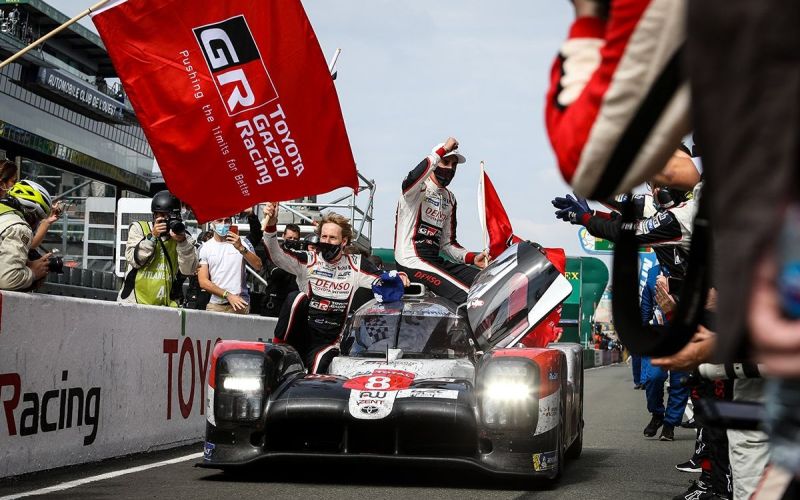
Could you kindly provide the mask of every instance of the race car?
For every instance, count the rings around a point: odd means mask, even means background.
[[[208,380],[206,408],[207,425],[202,467],[230,470],[259,461],[286,461],[294,459],[444,464],[473,468],[501,476],[554,479],[562,474],[565,457],[577,457],[581,454],[583,429],[583,352],[579,344],[560,343],[528,349],[518,342],[571,293],[571,285],[533,243],[525,242],[512,246],[478,276],[469,293],[467,303],[459,306],[429,293],[420,285],[410,287],[401,301],[387,303],[369,302],[354,312],[343,335],[339,353],[325,374],[308,374],[297,352],[289,345],[260,342],[220,341],[213,350]]]

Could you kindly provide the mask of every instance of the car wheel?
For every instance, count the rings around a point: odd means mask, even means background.
[[[558,458],[556,470],[553,478],[554,482],[559,480],[563,474],[565,458],[565,450],[566,442],[565,435],[566,427],[564,424],[564,420],[566,413],[566,394],[562,386],[562,395],[560,399],[560,406],[559,410],[560,414],[559,418],[560,422],[558,426],[558,437],[557,448]],[[565,380],[563,376],[561,380]]]
[[[581,422],[581,428],[576,438],[572,444],[567,450],[565,456],[570,459],[575,459],[579,458],[582,452],[583,432],[583,426]]]

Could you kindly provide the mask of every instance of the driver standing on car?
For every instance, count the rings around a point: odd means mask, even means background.
[[[402,184],[402,194],[397,206],[395,237],[395,256],[398,270],[404,271],[416,282],[424,283],[433,292],[458,304],[466,302],[467,293],[479,270],[489,265],[487,252],[478,253],[466,251],[456,240],[456,200],[454,195],[447,187],[454,177],[458,165],[466,162],[466,158],[457,151],[458,141],[450,136],[445,143],[440,144],[410,172]],[[439,253],[443,253],[453,261],[442,259]]]
[[[318,223],[319,241],[316,252],[293,251],[282,248],[277,239],[277,203],[266,203],[264,210],[266,224],[264,238],[265,245],[272,261],[281,269],[297,276],[299,282],[307,284],[304,289],[289,295],[280,314],[275,332],[276,341],[288,343],[298,351],[310,373],[323,373],[338,352],[338,345],[347,317],[354,293],[359,287],[370,288],[379,280],[379,271],[370,263],[359,255],[345,255],[342,250],[352,241],[352,229],[347,219],[339,214],[328,214]],[[408,277],[403,273],[399,273],[405,286],[409,285]]]

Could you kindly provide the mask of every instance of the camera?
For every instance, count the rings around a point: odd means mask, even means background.
[[[54,249],[52,255],[48,259],[48,271],[59,274],[63,274],[63,268],[64,266],[63,257],[57,254],[58,250]],[[30,261],[41,259],[43,255],[39,251],[35,249],[30,249],[28,253],[28,260],[32,260]]]
[[[63,269],[64,265],[63,258],[59,255],[51,255],[48,260],[48,268],[49,272],[51,272],[59,274],[63,274]]]
[[[166,235],[169,235],[170,231],[177,235],[181,235],[185,233],[186,227],[180,215],[181,214],[170,214],[166,220],[165,223],[167,227]]]

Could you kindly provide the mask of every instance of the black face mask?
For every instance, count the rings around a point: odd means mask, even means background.
[[[283,248],[287,250],[302,250],[302,242],[298,240],[284,240],[283,244]]]
[[[338,257],[342,250],[342,246],[328,243],[321,242],[317,244],[317,250],[324,260],[329,262],[334,260]]]
[[[448,169],[437,167],[434,171],[435,177],[440,185],[444,187],[448,186],[452,180],[455,174],[455,169]]]

